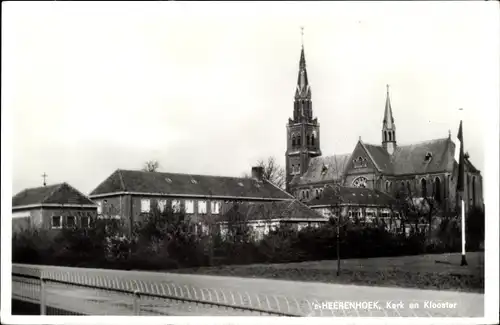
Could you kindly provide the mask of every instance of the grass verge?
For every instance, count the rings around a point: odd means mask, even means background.
[[[330,283],[412,288],[484,293],[484,266],[482,255],[475,254],[470,256],[469,265],[464,267],[460,266],[460,254],[441,254],[439,255],[407,256],[394,258],[382,258],[351,260],[342,261],[340,276],[336,276],[336,261],[321,261],[285,264],[265,264],[220,266],[173,270],[169,272],[202,274],[211,275],[262,278],[302,281],[310,281]]]

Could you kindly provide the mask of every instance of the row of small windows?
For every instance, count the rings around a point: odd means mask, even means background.
[[[292,134],[292,146],[300,146],[301,144],[301,138],[300,134]],[[306,143],[309,147],[309,145],[314,146],[316,142],[316,139],[314,134],[310,135],[308,134],[306,137]]]
[[[312,189],[312,191],[308,189],[302,190],[300,190],[295,193],[295,197],[297,197],[300,199],[308,199],[313,198],[312,195],[317,198],[321,196],[323,192],[324,188],[314,188],[316,189]]]
[[[51,221],[51,228],[54,229],[59,229],[63,228],[63,226],[66,228],[70,228],[79,227],[77,226],[88,228],[90,225],[90,217],[88,216],[81,216],[79,219],[75,216],[52,216]]]
[[[147,213],[151,212],[151,199],[141,199],[141,213]],[[194,214],[194,200],[184,200],[184,209],[185,213],[190,214]],[[220,214],[221,201],[210,201],[211,214]],[[198,209],[198,214],[207,214],[207,201],[203,200],[199,200],[197,205]],[[174,213],[179,213],[181,210],[181,200],[172,200],[171,207]],[[165,200],[158,200],[157,202],[160,212],[164,212],[166,207],[167,201]]]

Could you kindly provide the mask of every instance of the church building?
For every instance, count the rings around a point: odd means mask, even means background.
[[[287,127],[286,172],[286,190],[297,198],[308,202],[321,195],[326,185],[339,185],[345,187],[360,187],[384,192],[394,197],[399,190],[409,193],[415,198],[432,197],[447,211],[455,208],[456,191],[458,164],[455,159],[455,144],[451,138],[451,132],[447,137],[439,139],[431,139],[411,144],[398,144],[396,126],[390,99],[388,85],[381,129],[381,142],[377,144],[364,143],[360,138],[351,153],[323,156],[320,147],[320,126],[317,118],[313,118],[313,110],[311,90],[307,73],[304,47],[302,46],[300,57],[298,78],[294,98],[293,118],[289,119]],[[470,162],[468,154],[465,154],[465,197],[466,211],[473,207],[483,208],[482,177],[480,171]]]

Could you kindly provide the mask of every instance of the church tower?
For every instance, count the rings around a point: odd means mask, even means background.
[[[385,109],[383,122],[382,133],[382,145],[391,156],[396,148],[396,125],[395,127],[392,111],[389,94],[389,85],[387,85],[387,89]]]
[[[321,155],[320,147],[319,124],[316,117],[313,119],[311,92],[307,74],[306,63],[303,43],[302,45],[299,66],[299,70],[294,100],[293,119],[289,118],[287,129],[286,173],[286,190],[290,193],[290,183],[293,178],[304,174],[307,170],[310,158]]]

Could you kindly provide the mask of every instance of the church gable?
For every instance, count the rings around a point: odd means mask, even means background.
[[[356,146],[351,155],[350,159],[347,163],[346,173],[371,173],[378,169],[372,157],[361,141],[359,141]]]

